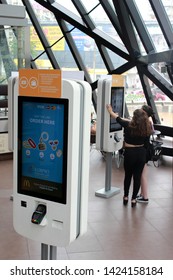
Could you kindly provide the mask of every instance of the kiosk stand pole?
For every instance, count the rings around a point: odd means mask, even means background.
[[[106,166],[105,181],[105,189],[106,193],[108,191],[110,191],[111,187],[111,179],[112,163],[112,154],[111,152],[107,152],[106,155]]]
[[[48,245],[47,244],[43,244],[42,242],[41,247],[41,260],[48,260]]]
[[[55,246],[44,244],[42,242],[41,247],[41,260],[56,260],[57,258],[57,247]]]
[[[56,246],[52,246],[51,244],[50,249],[50,258],[48,259],[52,260],[56,260],[57,258],[57,247]]]
[[[105,183],[105,188],[99,190],[95,192],[95,195],[98,196],[106,198],[112,197],[114,195],[119,193],[120,192],[120,188],[115,187],[111,187],[111,180],[112,164],[112,152],[107,152],[106,155],[106,166]]]

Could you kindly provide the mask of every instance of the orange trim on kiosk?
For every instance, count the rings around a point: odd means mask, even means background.
[[[112,87],[124,87],[124,76],[120,75],[112,75]]]
[[[22,96],[44,97],[56,98],[60,98],[61,96],[62,91],[62,87],[61,70],[55,69],[56,70],[52,70],[28,69],[20,69],[19,72],[19,95]]]

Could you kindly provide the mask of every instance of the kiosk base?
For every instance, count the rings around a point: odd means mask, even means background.
[[[119,193],[120,193],[120,188],[115,187],[111,187],[110,190],[105,190],[105,188],[103,188],[95,192],[95,195],[100,197],[107,198],[111,197]]]

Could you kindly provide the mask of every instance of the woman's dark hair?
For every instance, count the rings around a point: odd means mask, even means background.
[[[147,105],[143,105],[142,108],[146,113],[147,113],[148,117],[152,117],[154,114],[154,113],[151,107]]]
[[[131,121],[130,122],[129,126],[131,130],[131,135],[138,136],[142,136],[147,137],[145,136],[150,136],[152,132],[151,125],[151,124],[148,117],[147,113],[142,109],[137,109],[133,112],[133,116]]]

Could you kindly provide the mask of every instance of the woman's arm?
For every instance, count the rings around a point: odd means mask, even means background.
[[[112,107],[110,104],[107,104],[106,107],[111,117],[115,118],[118,123],[124,127],[127,127],[130,121],[131,120],[124,119],[119,117],[118,113],[113,112]]]
[[[107,104],[106,107],[108,111],[111,116],[112,117],[116,119],[118,117],[118,113],[113,112],[112,107],[110,104]]]

